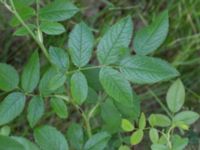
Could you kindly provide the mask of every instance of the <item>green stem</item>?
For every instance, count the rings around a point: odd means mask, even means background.
[[[157,96],[150,88],[149,91],[150,93],[160,105],[167,114],[172,118],[172,115],[167,108]]]

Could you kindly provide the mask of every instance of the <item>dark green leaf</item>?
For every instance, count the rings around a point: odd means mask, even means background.
[[[150,25],[146,27],[145,27],[137,32],[136,33],[134,40],[134,49],[138,55],[139,54],[145,55],[150,53],[156,50],[164,41],[167,36],[169,25],[168,17],[168,13],[169,12],[165,11],[157,18],[156,18],[155,22],[154,22]]]
[[[43,126],[34,130],[34,137],[37,143],[41,148],[43,150],[68,150],[68,145],[66,140],[63,134],[60,132],[55,128],[51,126],[46,126],[48,125],[44,126]]]
[[[28,62],[24,68],[22,75],[22,82],[21,80],[22,87],[26,92],[31,93],[36,87],[39,81],[40,77],[40,65],[38,52],[37,51],[33,53]]]
[[[27,118],[29,123],[32,128],[36,125],[39,120],[40,120],[44,113],[44,99],[43,101],[42,97],[38,96],[34,96],[36,97],[33,97],[29,103],[28,107],[28,111]]]
[[[68,45],[70,54],[72,59],[72,62],[78,67],[82,67],[86,65],[89,61],[91,57],[92,53],[93,46],[94,40],[93,34],[92,33],[89,27],[83,22],[82,22],[78,24],[74,27],[74,28],[70,34],[69,39]]]
[[[50,91],[54,91],[63,86],[66,80],[66,75],[59,72],[58,71],[55,75],[50,78],[48,84],[48,88]]]
[[[168,80],[179,75],[179,74],[175,68],[174,68],[169,64],[165,61],[160,59],[146,56],[144,56],[136,55],[132,57],[128,57],[123,60],[122,60],[120,69],[123,75],[129,80],[134,83],[143,84],[149,84],[159,82],[164,80]]]
[[[15,92],[10,94],[1,102],[0,107],[0,125],[6,124],[15,119],[16,117],[20,115],[24,108],[25,104],[25,95],[23,93],[17,92]]]
[[[11,66],[7,64],[1,63],[0,64],[0,89],[4,91],[10,91],[16,88],[19,82],[19,77],[17,71]]]
[[[127,17],[122,19],[110,28],[102,38],[97,48],[97,54],[100,64],[106,64],[106,65],[115,63],[118,61],[120,53],[120,49],[123,47],[127,47],[129,46],[133,30],[133,26],[130,15],[129,17]]]
[[[22,36],[29,35],[29,33],[25,27],[21,27],[17,29],[16,30],[13,34],[13,35],[18,36]],[[27,25],[32,31],[37,27],[35,25],[31,24],[27,24]]]
[[[86,100],[88,93],[88,88],[87,81],[84,75],[80,72],[77,72],[73,74],[71,80],[71,91],[73,99],[77,104],[81,104]]]
[[[41,8],[39,14],[40,14],[40,18],[41,20],[54,21],[62,21],[70,18],[75,15],[78,11],[78,9],[75,5],[68,1],[64,0],[57,0],[53,2],[52,2],[44,7],[45,8]]]

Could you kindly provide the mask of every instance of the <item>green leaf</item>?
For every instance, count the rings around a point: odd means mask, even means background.
[[[16,30],[13,34],[13,35],[18,36],[24,36],[29,35],[29,33],[25,27],[21,27],[17,29]],[[27,25],[32,31],[37,27],[35,25],[31,24],[27,24]]]
[[[126,119],[122,119],[121,126],[124,131],[129,132],[134,130],[134,126],[133,125],[130,121]]]
[[[162,144],[154,144],[151,146],[151,150],[169,150],[167,146]]]
[[[77,72],[73,74],[71,78],[71,92],[73,99],[76,103],[80,105],[81,104],[86,100],[88,93],[88,88],[87,81],[84,75],[80,72]]]
[[[143,130],[146,126],[146,118],[144,113],[141,113],[141,115],[139,121],[139,128]]]
[[[10,91],[11,91],[16,88],[19,82],[19,77],[17,71],[11,66],[7,64],[1,63],[0,64],[0,89],[7,92]]]
[[[159,135],[157,129],[153,128],[151,128],[149,132],[149,136],[152,143],[154,144],[158,143],[159,137]]]
[[[57,115],[58,116],[63,119],[66,119],[68,116],[68,111],[67,107],[65,103],[62,99],[58,98],[54,98],[56,97],[52,98],[51,97],[50,104],[51,102],[51,106],[53,110]]]
[[[0,104],[0,125],[6,124],[10,122],[16,118],[16,117],[20,115],[24,108],[25,104],[25,95],[23,93],[17,92],[16,92],[9,94]]]
[[[83,148],[84,140],[84,136],[82,127],[78,124],[76,123],[72,123],[69,127],[67,131],[67,138],[69,139],[70,145],[71,146],[75,149],[78,150],[82,150]]]
[[[39,150],[39,148],[34,144],[25,138],[21,137],[17,137],[15,136],[11,138],[13,139],[19,143],[24,146],[25,150]]]
[[[107,145],[108,142],[110,138],[110,135],[106,132],[100,132],[94,135],[88,140],[84,146],[84,150],[104,150],[104,149]]]
[[[34,3],[36,1],[34,0],[13,0],[15,4],[17,2],[27,5],[30,5]]]
[[[33,97],[29,103],[28,107],[28,111],[27,118],[30,126],[33,128],[41,118],[43,116],[44,112],[44,99],[43,101],[42,97],[38,96],[34,96],[36,97]]]
[[[188,138],[182,138],[178,135],[173,135],[171,141],[172,139],[172,150],[184,150],[188,144],[189,142]]]
[[[92,33],[89,27],[83,22],[80,22],[82,23],[77,24],[72,31],[69,36],[69,39],[68,44],[69,50],[72,60],[73,63],[78,67],[82,67],[86,65],[89,61],[91,57],[92,53],[93,45],[94,42],[94,38]]]
[[[103,87],[109,96],[111,96],[115,100],[121,103],[123,103],[127,105],[129,105],[133,102],[133,98],[132,89],[128,81],[117,71],[109,67],[105,67],[100,70],[100,81]]]
[[[58,35],[64,33],[66,31],[64,26],[61,24],[56,22],[42,21],[40,25],[40,27],[41,31],[47,34],[48,35]]]
[[[68,144],[63,134],[60,132],[55,128],[51,126],[46,126],[48,125],[44,126],[43,126],[39,128],[36,128],[34,131],[34,137],[37,143],[40,147],[43,150],[68,150]]]
[[[128,47],[130,43],[133,30],[133,24],[130,16],[129,16],[122,19],[110,28],[102,38],[97,48],[97,54],[100,64],[106,64],[106,65],[115,63],[118,61],[120,53],[120,49],[123,47]]]
[[[129,147],[125,145],[121,145],[118,150],[130,150],[130,148]]]
[[[63,72],[66,72],[68,70],[69,66],[69,58],[67,54],[64,50],[60,48],[54,47],[51,46],[49,49],[49,53],[51,62],[52,64]]]
[[[179,75],[178,71],[165,61],[160,59],[146,56],[135,55],[135,56],[126,58],[121,61],[121,65],[120,69],[123,75],[129,80],[134,83],[143,84],[150,84],[158,82],[165,80],[168,80]]]
[[[0,145],[0,149],[3,150],[26,150],[23,145],[22,145],[18,142],[11,138],[7,136],[4,136],[0,135],[0,142],[1,140]]]
[[[0,130],[0,135],[7,136],[9,136],[11,131],[11,128],[8,126],[3,126]]]
[[[143,130],[139,129],[133,133],[130,138],[131,145],[136,145],[140,143],[142,141],[144,134]]]
[[[184,111],[182,112],[181,112],[177,114],[174,116],[174,120],[172,121],[176,122],[179,122],[180,121],[186,124],[186,125],[190,125],[197,121],[199,118],[199,114],[195,112],[191,111]]]
[[[26,64],[22,73],[21,84],[23,89],[28,93],[34,92],[33,91],[36,87],[39,81],[40,77],[40,68],[39,55],[37,51],[33,53],[28,61],[28,63]]]
[[[185,89],[183,84],[180,79],[179,79],[175,81],[170,87],[167,93],[167,97],[166,97],[168,108],[174,113],[178,112],[182,107],[184,103],[185,99]]]
[[[121,123],[121,115],[113,103],[111,99],[107,99],[102,105],[101,103],[101,116],[103,120],[105,123],[105,130],[109,132],[110,133],[115,133],[119,131]]]
[[[48,88],[50,91],[54,91],[61,87],[65,84],[66,79],[66,75],[62,73],[58,72],[56,74],[50,78],[48,84]]]
[[[62,21],[68,19],[69,19],[73,16],[78,12],[78,8],[75,5],[68,1],[64,0],[57,0],[53,2],[52,2],[44,7],[40,9],[39,15],[40,13],[40,18],[41,20],[54,21]]]
[[[35,15],[35,11],[32,7],[28,6],[27,5],[27,4],[22,3],[18,1],[15,1],[14,6],[15,4],[16,10],[23,21],[27,21],[28,20]],[[21,24],[19,20],[18,20],[16,16],[13,16],[10,23],[13,27],[15,27]]]
[[[166,115],[158,114],[151,114],[149,118],[149,122],[152,127],[156,126],[161,127],[167,127],[171,125],[171,121]]]
[[[138,55],[139,54],[146,55],[153,52],[154,51],[158,48],[159,48],[162,43],[163,43],[167,36],[169,26],[168,13],[167,11],[164,11],[152,24],[146,27],[145,27],[137,32],[136,33],[134,40],[134,49]]]

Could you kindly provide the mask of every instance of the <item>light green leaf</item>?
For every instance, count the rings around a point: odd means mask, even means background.
[[[68,111],[67,107],[65,103],[62,99],[58,98],[51,98],[50,102],[51,104],[51,106],[53,110],[57,115],[58,116],[63,119],[67,118],[68,116]]]
[[[78,24],[77,24],[72,31],[69,36],[68,46],[69,48],[70,55],[72,59],[72,62],[78,67],[82,67],[86,65],[89,61],[91,57],[92,53],[93,46],[94,40],[93,34],[92,33],[89,27],[83,22],[82,22]]]
[[[109,29],[108,30],[102,38],[97,48],[97,54],[100,64],[106,64],[106,65],[115,63],[118,61],[120,53],[120,49],[123,47],[128,47],[130,43],[133,30],[133,24],[130,16],[129,16],[122,19],[114,25]]]
[[[25,95],[23,93],[17,92],[16,92],[9,94],[0,104],[0,125],[6,124],[10,122],[16,118],[16,117],[20,115],[24,108],[25,104]]]
[[[44,112],[44,99],[43,101],[42,97],[38,96],[34,96],[36,97],[33,97],[29,103],[28,107],[28,111],[27,118],[30,126],[33,128],[41,118],[43,116]]]
[[[165,11],[158,17],[157,17],[155,21],[150,25],[146,27],[145,27],[137,32],[136,33],[134,40],[134,49],[138,55],[139,54],[145,55],[151,53],[157,49],[158,48],[159,48],[162,43],[163,43],[167,36],[169,25],[168,17],[168,13],[169,12]]]
[[[40,68],[39,55],[37,51],[35,51],[31,56],[24,68],[23,72],[22,73],[21,83],[22,87],[25,91],[26,92],[30,93],[33,92],[33,91],[36,87],[39,81],[40,77]]]
[[[51,126],[46,126],[48,125],[44,126],[43,126],[34,130],[34,137],[37,143],[41,148],[43,150],[68,150],[68,144],[63,134],[60,132],[55,128]]]
[[[134,130],[134,126],[130,121],[126,119],[122,119],[121,126],[124,131],[129,132]]]
[[[146,118],[144,113],[141,113],[141,115],[139,121],[139,128],[143,130],[146,126]]]
[[[144,134],[143,130],[139,129],[133,133],[130,138],[131,145],[136,145],[140,143],[142,141]]]
[[[55,74],[55,75],[50,78],[48,84],[48,88],[50,91],[54,91],[63,86],[66,80],[66,75],[62,73],[58,72]]]
[[[66,31],[64,26],[61,24],[56,22],[42,21],[40,25],[40,27],[41,31],[47,34],[48,35],[58,35],[64,33]]]
[[[13,35],[18,36],[24,36],[29,35],[29,33],[25,27],[21,27],[17,29],[16,30],[13,34]],[[32,31],[37,27],[35,25],[31,24],[27,24],[27,25]]]
[[[165,80],[168,80],[179,75],[178,71],[165,61],[160,59],[146,56],[144,56],[136,55],[132,57],[128,57],[122,60],[120,69],[123,75],[129,80],[134,83],[143,84],[150,84],[158,82]]]
[[[151,114],[149,118],[149,122],[152,127],[156,126],[161,127],[166,127],[170,126],[171,122],[171,121],[166,115],[160,114]]]
[[[133,102],[133,98],[132,89],[128,81],[117,71],[109,67],[105,67],[100,70],[100,81],[103,87],[109,96],[111,96],[115,100],[121,103],[123,103],[127,105],[129,105]]]
[[[7,136],[9,136],[11,131],[11,128],[8,126],[3,126],[0,130],[0,135]]]
[[[175,81],[170,87],[167,93],[167,97],[166,97],[168,108],[174,113],[178,112],[182,107],[184,103],[185,99],[185,89],[183,84],[180,79],[179,79]]]
[[[172,150],[184,150],[188,144],[189,142],[188,138],[182,138],[178,135],[173,135],[171,141],[172,139]]]
[[[23,145],[22,145],[18,142],[11,138],[7,136],[4,136],[0,135],[0,142],[1,140],[0,145],[0,149],[3,150],[26,150]]]
[[[7,64],[1,63],[0,64],[0,89],[7,92],[7,91],[11,91],[16,88],[19,82],[19,77],[17,71],[11,66]]]
[[[69,127],[67,131],[67,137],[69,140],[71,147],[72,147],[77,150],[82,150],[83,148],[84,140],[84,136],[82,127],[78,124],[74,123],[72,123]]]
[[[106,132],[98,132],[98,133],[94,135],[88,140],[84,146],[84,150],[104,150],[104,149],[107,145],[108,142],[110,138],[110,135]]]
[[[151,146],[151,150],[169,150],[167,146],[162,144],[154,144]]]
[[[15,136],[11,138],[13,139],[19,143],[24,146],[25,150],[39,150],[39,148],[34,144],[30,141],[25,138],[21,137],[17,137]]]
[[[50,59],[53,65],[61,70],[61,71],[66,72],[68,70],[69,66],[69,58],[67,54],[64,50],[60,48],[54,47],[51,46],[49,49],[49,51]]]
[[[77,72],[73,74],[71,78],[71,92],[73,99],[76,103],[80,105],[81,104],[86,100],[88,93],[88,86],[87,81],[84,75],[80,72]]]
[[[157,129],[153,128],[151,128],[149,132],[149,136],[152,143],[154,144],[158,143],[159,137],[159,135]]]
[[[199,114],[195,112],[191,111],[184,111],[182,112],[181,112],[175,115],[174,118],[174,122],[179,122],[180,121],[186,124],[187,125],[191,125],[192,124],[199,119]]]
[[[130,150],[130,148],[129,147],[125,145],[121,145],[118,150]]]
[[[54,21],[62,21],[70,18],[75,15],[78,11],[78,9],[75,5],[68,1],[64,0],[57,0],[53,2],[52,2],[44,7],[40,9],[39,15],[40,13],[40,18],[41,20]]]
[[[105,122],[105,126],[104,126],[106,131],[108,131],[110,133],[115,133],[119,131],[121,123],[121,115],[113,103],[111,99],[107,99],[102,105],[101,103],[101,116],[104,122]]]

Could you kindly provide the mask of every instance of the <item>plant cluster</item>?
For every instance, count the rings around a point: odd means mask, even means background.
[[[190,111],[180,111],[184,103],[185,93],[184,87],[180,79],[176,80],[169,89],[166,100],[168,108],[161,102],[160,103],[167,116],[164,114],[149,114],[148,121],[149,127],[147,126],[146,115],[140,111],[140,99],[137,95],[132,86],[134,84],[152,84],[163,81],[166,81],[179,76],[179,72],[167,62],[164,60],[150,56],[153,52],[159,48],[167,36],[169,26],[168,11],[163,12],[149,25],[135,32],[133,38],[134,27],[131,16],[124,17],[105,31],[103,35],[96,40],[91,28],[84,22],[77,23],[72,30],[69,35],[67,46],[63,48],[53,45],[46,49],[44,41],[45,34],[50,35],[58,35],[65,32],[65,27],[60,22],[71,18],[81,10],[69,1],[61,0],[57,0],[46,4],[37,0],[1,0],[0,1],[13,15],[11,21],[11,25],[16,28],[14,35],[21,36],[30,35],[42,51],[49,63],[44,69],[41,62],[38,51],[34,51],[20,74],[10,65],[4,63],[0,63],[0,89],[4,91],[5,97],[1,102],[0,107],[0,124],[1,128],[0,135],[0,149],[5,149],[28,150],[94,150],[112,149],[127,150],[132,146],[140,143],[144,135],[144,131],[149,131],[150,140],[152,141],[151,150],[183,150],[188,143],[188,139],[180,137],[175,129],[179,129],[181,134],[200,117],[197,113]],[[26,137],[10,135],[10,127],[6,125],[10,123],[19,116],[22,112],[26,113],[26,117],[30,127],[33,131],[34,142],[29,141]],[[67,126],[67,131],[65,135],[58,129],[52,125],[46,125],[40,121],[50,112],[54,112],[62,123],[62,126]],[[73,108],[79,117],[75,119],[69,108]],[[91,58],[97,56],[98,63],[91,61]],[[135,54],[132,53],[132,44]],[[45,107],[50,105],[50,110]]]

